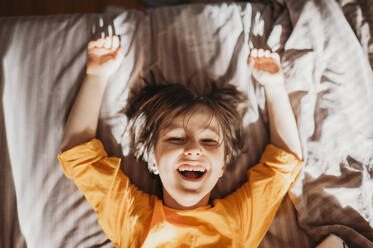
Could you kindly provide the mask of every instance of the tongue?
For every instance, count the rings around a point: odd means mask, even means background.
[[[195,171],[184,171],[182,172],[183,176],[190,178],[198,178],[202,175],[201,174]]]

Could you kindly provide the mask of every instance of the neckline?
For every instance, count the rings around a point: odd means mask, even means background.
[[[199,212],[207,210],[212,208],[213,206],[210,204],[203,206],[198,207],[193,209],[188,209],[184,210],[180,209],[176,209],[169,207],[165,205],[164,204],[162,200],[158,200],[160,201],[160,203],[165,210],[172,212]]]

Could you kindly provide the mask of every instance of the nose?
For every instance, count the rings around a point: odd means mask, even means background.
[[[197,156],[197,157],[201,155],[202,151],[197,141],[189,140],[186,144],[184,148],[184,155],[189,156]]]

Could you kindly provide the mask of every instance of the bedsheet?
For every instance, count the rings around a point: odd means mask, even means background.
[[[143,78],[164,79],[200,89],[207,78],[215,80],[221,85],[231,83],[246,93],[251,104],[245,108],[244,122],[246,143],[242,154],[219,182],[213,193],[213,197],[221,197],[231,192],[245,181],[244,172],[257,161],[268,140],[268,122],[263,89],[252,79],[247,69],[246,59],[252,47],[269,48],[280,53],[286,77],[286,86],[297,119],[306,161],[303,171],[284,201],[261,247],[312,247],[330,233],[334,233],[346,241],[350,247],[373,247],[373,105],[373,55],[372,24],[373,3],[369,1],[337,0],[280,0],[275,1],[254,1],[250,3],[232,3],[183,5],[149,10],[145,12],[127,10],[113,14],[90,14],[38,17],[0,18],[0,94],[1,98],[0,119],[0,201],[0,247],[112,247],[97,223],[95,215],[74,185],[64,176],[56,158],[58,153],[63,127],[84,75],[87,42],[106,33],[119,35],[126,54],[119,71],[112,77],[101,109],[98,135],[111,155],[123,157],[122,168],[135,184],[145,191],[159,194],[157,181],[148,174],[145,165],[134,160],[129,151],[128,135],[125,131],[127,120],[123,110],[132,89],[143,86]]]

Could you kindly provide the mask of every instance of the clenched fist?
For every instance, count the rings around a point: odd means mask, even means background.
[[[276,53],[268,50],[258,49],[253,49],[250,53],[248,60],[249,69],[250,68],[255,79],[262,85],[266,87],[271,85],[282,84],[284,81],[284,77],[281,68],[280,56]]]
[[[117,70],[123,58],[123,48],[121,48],[118,36],[106,36],[108,37],[98,39],[93,41],[90,41],[88,45],[88,53],[87,70],[87,74],[90,75],[98,76],[103,78],[107,78],[113,73]]]

